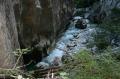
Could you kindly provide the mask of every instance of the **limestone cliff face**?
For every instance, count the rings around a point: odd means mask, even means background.
[[[110,14],[112,9],[115,8],[120,8],[120,0],[101,0],[100,2],[101,8],[101,12],[104,11],[105,11],[108,16]]]
[[[0,0],[0,67],[10,68],[14,66],[15,62],[15,58],[12,52],[21,47],[24,48],[26,48],[34,46],[45,47],[46,44],[53,44],[58,34],[60,34],[60,31],[64,29],[69,19],[72,15],[73,9],[73,1],[71,0]]]
[[[23,6],[22,15],[22,20],[23,26],[21,27],[23,27],[20,34],[22,43],[25,47],[31,46],[32,42],[38,41],[42,40],[43,37],[44,39],[53,41],[56,37],[56,36],[60,30],[65,28],[65,24],[67,23],[69,19],[72,15],[73,9],[73,4],[72,0],[43,0],[23,0],[22,2]]]
[[[120,8],[120,0],[100,0],[99,2],[95,3],[92,7],[91,13],[90,16],[92,20],[93,20],[93,19],[97,21],[98,19],[98,21],[102,20],[107,17],[109,18],[112,12],[111,13],[112,9],[116,8]]]
[[[1,0],[0,3],[0,67],[4,67],[8,68],[9,66],[9,68],[13,67],[13,66],[15,62],[15,58],[12,52],[16,49],[19,48],[18,35],[17,29],[16,27],[16,23],[13,7],[13,2],[10,0]]]

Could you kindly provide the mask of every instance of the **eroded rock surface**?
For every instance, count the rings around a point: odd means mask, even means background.
[[[65,29],[65,26],[69,20],[69,19],[72,15],[73,9],[73,1],[71,0],[1,0],[0,3],[0,67],[10,68],[11,66],[12,68],[15,63],[15,58],[12,52],[21,47],[22,48],[26,48],[35,47],[37,44],[39,48],[44,47],[47,44],[49,44],[54,46],[54,41],[55,41],[58,34],[60,34],[60,31]],[[45,45],[41,45],[44,44],[46,44]],[[45,39],[44,41],[42,40]],[[39,51],[38,53],[40,53]]]
[[[119,8],[120,10],[120,0],[101,0],[97,2],[92,6],[89,14],[91,14],[89,16],[90,20],[91,20],[96,23],[101,23],[102,21],[103,20],[107,18],[111,19],[109,18],[113,15],[111,15],[112,13],[112,9],[117,8]]]

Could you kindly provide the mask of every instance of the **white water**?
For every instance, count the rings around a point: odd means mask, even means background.
[[[76,17],[74,17],[74,22],[71,22],[71,23],[68,30],[66,30],[66,31],[56,44],[56,45],[55,49],[51,51],[48,57],[44,58],[41,62],[36,65],[38,67],[43,66],[47,68],[48,67],[52,65],[52,63],[53,65],[55,60],[60,63],[58,64],[61,65],[62,65],[62,61],[61,60],[62,56],[66,54],[66,53],[69,54],[75,53],[82,49],[87,49],[86,44],[87,46],[88,41],[93,39],[92,35],[91,37],[92,33],[95,33],[96,29],[95,31],[95,28],[91,27],[91,24],[88,23],[87,26],[87,28],[85,29],[79,29],[75,28],[75,23],[73,23],[77,21],[76,20],[83,18],[79,16]],[[59,60],[60,61],[56,60],[56,59],[57,57]],[[88,21],[86,18],[87,23]]]

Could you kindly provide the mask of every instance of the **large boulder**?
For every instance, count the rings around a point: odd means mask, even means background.
[[[75,27],[81,29],[85,29],[87,27],[87,23],[83,21],[85,20],[82,19],[80,19],[76,22]]]

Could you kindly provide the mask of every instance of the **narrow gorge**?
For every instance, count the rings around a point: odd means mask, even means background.
[[[39,0],[3,0],[1,1],[0,2],[0,16],[1,20],[0,23],[0,54],[1,52],[0,59],[0,67],[11,68],[12,68],[15,62],[15,60],[12,52],[16,51],[18,49],[23,48],[21,49],[29,48],[35,48],[35,50],[33,49],[33,55],[39,55],[39,59],[43,58],[41,57],[47,54],[44,53],[48,53],[46,50],[47,48],[51,49],[54,45],[55,42],[58,35],[59,34],[66,29],[66,25],[69,23],[69,19],[72,17],[74,5],[72,0],[67,1],[61,0],[51,1],[53,0],[43,0],[45,1]],[[7,58],[8,58],[8,60],[4,60]],[[45,50],[43,53],[44,48]],[[26,63],[28,63],[27,60]],[[8,57],[9,56],[11,57]]]
[[[0,0],[0,78],[1,79],[3,78],[3,73],[6,72],[5,79],[11,79],[12,76],[18,77],[12,79],[25,79],[23,78],[18,78],[20,76],[31,79],[38,79],[39,77],[43,77],[47,74],[47,78],[44,79],[120,79],[119,73],[120,74],[119,70],[120,52],[120,0]],[[58,67],[58,69],[54,75],[60,78],[53,78],[53,73],[55,71],[50,68]],[[104,65],[111,69],[104,69]],[[61,76],[61,72],[64,72],[65,75]],[[41,70],[48,70],[45,73]],[[70,67],[65,68],[67,64]],[[100,73],[104,71],[105,75]],[[76,68],[81,71],[74,70]],[[84,70],[87,71],[88,72],[84,72]],[[52,71],[52,76],[50,74]],[[7,78],[6,75],[10,77]],[[116,74],[111,73],[115,72]],[[117,71],[114,67],[116,67]],[[88,62],[87,60],[88,57]]]

